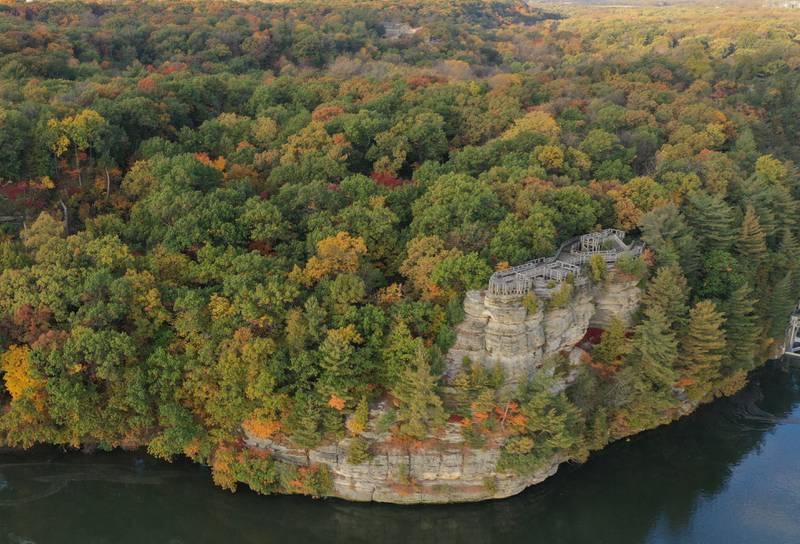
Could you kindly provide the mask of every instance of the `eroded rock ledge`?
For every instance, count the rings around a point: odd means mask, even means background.
[[[275,460],[301,466],[327,466],[333,478],[332,496],[355,501],[371,501],[404,504],[468,502],[508,497],[514,495],[554,474],[562,460],[553,460],[552,464],[533,474],[526,476],[497,472],[501,444],[497,443],[478,449],[469,447],[462,438],[460,425],[448,423],[444,432],[438,437],[413,445],[395,442],[386,434],[365,433],[364,437],[374,442],[373,449],[374,456],[370,461],[357,465],[347,463],[347,451],[351,438],[310,450],[294,448],[268,440],[248,438],[248,445],[268,450]]]

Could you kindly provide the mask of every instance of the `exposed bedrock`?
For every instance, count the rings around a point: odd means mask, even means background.
[[[299,466],[325,465],[330,471],[333,481],[332,495],[349,500],[386,502],[402,504],[466,502],[508,497],[516,494],[529,486],[540,482],[555,473],[562,459],[557,459],[533,474],[522,476],[511,473],[498,473],[496,468],[500,454],[499,443],[494,447],[472,448],[465,444],[459,424],[448,424],[443,434],[413,447],[392,441],[388,435],[363,434],[373,445],[374,458],[364,463],[356,465],[347,462],[347,451],[350,439],[344,439],[336,443],[309,450],[295,449],[280,443],[251,437],[247,439],[248,445],[269,450],[273,459]],[[380,413],[375,413],[371,419],[376,420]]]
[[[613,280],[597,286],[586,284],[577,287],[571,300],[564,308],[548,308],[545,300],[540,300],[536,312],[530,313],[525,307],[521,296],[490,294],[486,291],[469,291],[464,300],[465,319],[457,328],[457,340],[447,355],[447,374],[451,379],[461,368],[465,356],[490,368],[499,365],[503,368],[508,384],[514,384],[529,377],[542,363],[546,357],[552,354],[571,351],[584,336],[590,326],[605,327],[615,315],[626,323],[630,321],[639,304],[640,291],[635,281]]]

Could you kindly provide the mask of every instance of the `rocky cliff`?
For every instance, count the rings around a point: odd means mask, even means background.
[[[426,441],[412,444],[394,441],[387,433],[366,432],[363,437],[372,442],[373,457],[370,461],[356,465],[347,462],[347,452],[350,439],[309,450],[292,448],[276,442],[249,437],[246,443],[252,447],[266,449],[275,460],[299,466],[326,466],[333,479],[332,496],[355,501],[371,501],[401,504],[466,502],[509,497],[518,493],[529,486],[540,482],[555,473],[562,459],[554,459],[552,464],[533,474],[524,476],[496,471],[502,443],[488,444],[481,448],[470,448],[464,441],[459,424],[448,423],[443,434]],[[377,420],[383,409],[373,410],[371,421]]]
[[[465,319],[457,329],[457,340],[447,356],[447,375],[452,378],[461,368],[465,357],[482,363],[489,368],[499,365],[503,368],[507,382],[512,385],[528,378],[549,355],[581,349],[576,346],[586,334],[589,327],[604,327],[615,316],[628,323],[639,305],[640,291],[635,281],[617,276],[612,280],[596,286],[586,282],[578,286],[570,302],[562,308],[548,308],[547,299],[553,294],[540,291],[538,307],[532,314],[523,303],[522,295],[498,295],[485,291],[469,291],[464,300]]]

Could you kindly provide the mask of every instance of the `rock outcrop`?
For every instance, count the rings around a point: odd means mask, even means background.
[[[603,327],[615,316],[628,324],[639,305],[640,291],[636,282],[619,276],[596,287],[587,282],[577,286],[570,302],[561,308],[547,308],[545,294],[539,293],[541,299],[535,312],[531,313],[525,308],[522,295],[496,295],[486,291],[471,291],[467,293],[464,302],[465,319],[457,329],[457,340],[447,356],[447,374],[450,379],[461,369],[465,357],[491,368],[498,365],[503,368],[507,383],[512,385],[528,378],[549,355],[572,351],[585,335],[590,326]]]
[[[332,476],[333,484],[332,495],[352,501],[372,501],[402,504],[467,502],[508,497],[516,494],[529,486],[542,481],[556,472],[561,459],[556,459],[536,473],[524,476],[496,471],[502,444],[494,444],[490,447],[473,448],[465,444],[459,424],[448,423],[444,433],[436,438],[412,445],[396,442],[387,434],[365,433],[364,437],[372,442],[373,458],[365,463],[355,465],[347,462],[347,451],[351,438],[311,450],[297,449],[272,441],[250,437],[246,440],[248,445],[268,450],[274,460],[300,466],[326,466]],[[380,413],[379,409],[370,420],[375,421]]]

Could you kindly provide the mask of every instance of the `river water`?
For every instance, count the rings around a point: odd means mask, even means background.
[[[55,543],[306,543],[327,542],[385,544],[514,542],[537,543],[731,543],[800,544],[800,368],[774,362],[754,374],[748,387],[733,398],[720,400],[671,425],[614,444],[581,465],[564,465],[554,477],[512,499],[468,505],[405,507],[283,496],[262,497],[243,489],[232,495],[213,486],[207,469],[187,462],[163,463],[140,453],[118,452],[87,455],[42,448],[31,452],[0,454],[0,543]]]

